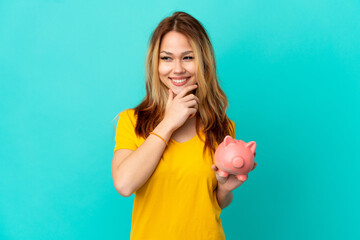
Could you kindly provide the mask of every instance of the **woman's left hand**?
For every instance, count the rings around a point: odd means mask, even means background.
[[[244,181],[238,180],[236,176],[232,174],[229,174],[228,177],[222,177],[218,175],[217,171],[218,169],[216,165],[214,163],[211,167],[215,172],[217,180],[218,180],[218,188],[219,188],[227,192],[228,192],[232,191],[244,183]],[[256,165],[256,163],[255,163],[253,168],[251,171],[255,169]]]

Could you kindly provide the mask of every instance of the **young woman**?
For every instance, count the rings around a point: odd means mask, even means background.
[[[119,114],[115,138],[116,142],[112,166],[112,174],[115,188],[121,195],[126,197],[135,193],[131,232],[131,240],[148,239],[161,240],[194,239],[198,240],[225,239],[220,216],[221,210],[232,202],[232,191],[243,183],[232,175],[224,179],[217,175],[213,157],[215,150],[227,134],[235,138],[234,122],[229,119],[226,114],[228,103],[225,95],[218,83],[213,49],[205,29],[196,19],[184,12],[175,12],[173,15],[162,20],[152,34],[146,62],[147,77],[146,82],[146,97],[136,108],[123,111]]]

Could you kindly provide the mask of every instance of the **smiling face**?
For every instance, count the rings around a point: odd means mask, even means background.
[[[196,83],[195,74],[196,76],[196,67],[194,53],[188,38],[184,35],[178,32],[171,31],[164,35],[160,45],[159,68],[158,70],[160,79],[164,85],[172,90],[175,95],[176,95],[185,87]]]

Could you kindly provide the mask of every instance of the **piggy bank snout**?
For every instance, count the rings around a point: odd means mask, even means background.
[[[234,157],[232,164],[233,162],[233,167],[236,168],[241,168],[243,167],[245,162],[243,161],[245,160],[240,157],[236,157],[235,159]]]

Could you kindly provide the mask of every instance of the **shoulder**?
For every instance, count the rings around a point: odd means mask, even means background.
[[[235,122],[230,119],[229,119],[232,126],[233,127],[235,127]]]
[[[230,123],[230,128],[235,128],[235,122],[229,118],[228,119]]]
[[[231,125],[230,128],[230,134],[234,139],[235,137],[235,122],[230,119],[229,120]]]
[[[119,116],[125,118],[130,118],[131,120],[135,120],[135,110],[133,109],[127,109],[123,110],[122,112],[120,112]]]
[[[135,126],[137,119],[135,116],[135,110],[133,109],[126,109],[122,111],[121,111],[118,116],[118,123],[126,123],[124,122],[130,123]]]

